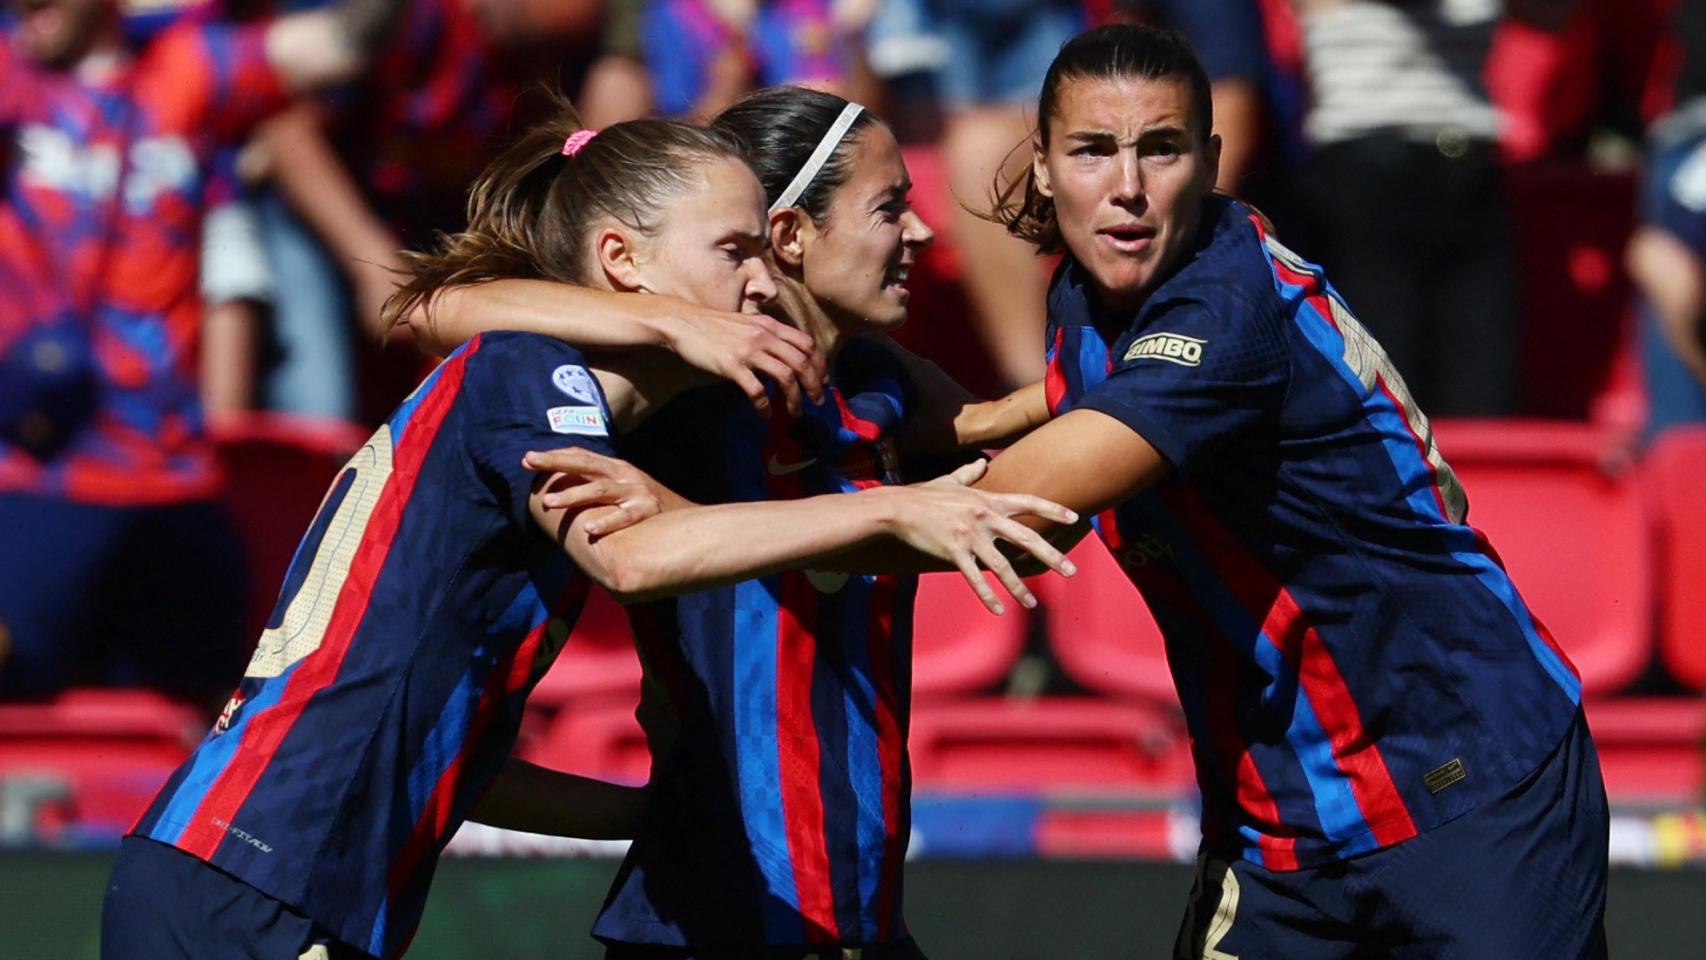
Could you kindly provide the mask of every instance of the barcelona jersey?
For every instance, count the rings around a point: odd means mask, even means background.
[[[8,156],[0,206],[0,352],[24,337],[34,324],[87,323],[98,391],[91,420],[81,425],[62,452],[45,461],[0,441],[0,491],[26,491],[113,504],[167,503],[209,496],[218,488],[214,460],[203,434],[196,385],[201,314],[197,285],[204,186],[215,145],[236,138],[283,101],[284,93],[264,54],[264,28],[185,22],[169,28],[130,60],[95,78],[37,67],[16,50],[11,35],[0,31],[0,130]]]
[[[332,486],[291,565],[277,605],[234,698],[192,756],[174,773],[132,832],[189,852],[303,913],[351,945],[386,958],[402,952],[418,922],[438,853],[508,756],[519,727],[525,697],[567,637],[586,595],[587,579],[531,518],[529,500],[535,477],[520,464],[526,451],[576,445],[609,455],[607,406],[580,353],[556,340],[526,334],[493,333],[472,340],[432,373],[353,458]]]
[[[910,829],[907,753],[913,577],[861,576],[803,569],[630,609],[649,687],[677,722],[673,745],[656,758],[648,812],[593,931],[605,941],[731,949],[892,942],[907,935],[900,911],[902,862]],[[794,420],[778,404],[771,420],[758,417],[738,390],[712,387],[682,397],[625,440],[625,448],[665,482],[699,501],[786,499],[855,490],[898,480],[894,436],[911,406],[911,387],[891,354],[873,343],[854,340],[836,361],[828,397]]]
[[[1047,394],[1052,411],[1094,410],[1127,424],[1176,468],[1161,484],[1094,518],[1096,531],[1145,598],[1165,636],[1169,663],[1189,727],[1204,804],[1204,845],[1216,859],[1243,858],[1280,871],[1338,859],[1395,844],[1464,813],[1515,785],[1556,748],[1576,713],[1581,685],[1572,665],[1526,606],[1486,539],[1468,523],[1468,502],[1402,381],[1320,270],[1282,246],[1248,207],[1218,198],[1208,200],[1198,245],[1134,314],[1103,310],[1082,268],[1068,260],[1050,290]]]

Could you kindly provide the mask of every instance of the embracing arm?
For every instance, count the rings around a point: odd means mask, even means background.
[[[1172,467],[1158,451],[1133,430],[1111,417],[1092,410],[1076,410],[1056,419],[1030,434],[990,462],[987,473],[973,485],[981,491],[1034,495],[1059,504],[1076,515],[1071,522],[1037,515],[1015,516],[1014,521],[1042,534],[1055,548],[1068,549],[1089,530],[1076,516],[1091,517],[1127,499],[1161,479]],[[866,545],[825,562],[824,569],[873,568],[921,571],[945,569],[939,561],[890,539]],[[1029,596],[1018,576],[1042,572],[1029,557],[1018,554],[1012,562],[998,552],[994,557],[978,556],[1016,598]],[[989,606],[994,597],[980,592]]]
[[[469,820],[497,827],[531,833],[596,840],[632,838],[645,801],[645,788],[619,785],[553,770],[511,757],[507,761],[492,784],[470,811]]]
[[[644,516],[655,510],[631,510],[627,503],[648,487],[663,488],[631,465],[572,448],[528,456],[528,466],[570,474],[580,485],[564,490],[569,477],[554,477],[535,491],[529,504],[536,523],[565,547],[582,569],[626,603],[736,582],[789,569],[812,566],[862,544],[890,538],[962,572],[996,612],[1000,609],[977,567],[978,559],[1001,557],[995,541],[1002,538],[1033,554],[1045,565],[1070,575],[1071,565],[1058,551],[1012,518],[1022,514],[1038,514],[1060,524],[1077,519],[1057,506],[1030,496],[987,494],[965,486],[982,473],[982,462],[930,483],[784,501],[746,502],[668,510],[619,529],[610,514],[626,510]],[[854,572],[897,572],[879,564]],[[591,503],[617,504],[616,508],[577,509]],[[633,481],[611,481],[612,476],[639,477]]]
[[[767,377],[781,386],[791,409],[797,409],[801,390],[820,400],[825,376],[810,335],[766,316],[721,312],[670,296],[601,290],[544,280],[502,279],[439,290],[406,320],[423,350],[444,355],[480,332],[501,329],[543,334],[589,350],[626,350],[653,346],[670,350],[689,366],[735,382],[760,410],[766,410],[769,402],[759,376]]]

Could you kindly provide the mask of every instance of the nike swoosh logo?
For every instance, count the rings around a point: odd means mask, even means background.
[[[783,464],[774,453],[768,461],[768,472],[774,476],[783,476],[799,472],[815,464],[818,458],[812,458],[791,464]]]

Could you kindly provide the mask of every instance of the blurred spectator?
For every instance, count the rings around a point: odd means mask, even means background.
[[[755,87],[782,84],[804,84],[851,97],[858,93],[849,87],[858,72],[856,38],[873,10],[867,4],[830,0],[652,0],[641,15],[641,45],[649,76],[656,113],[709,118]]]
[[[273,360],[265,386],[265,403],[272,409],[346,417],[390,407],[417,377],[416,357],[408,350],[356,355],[355,346],[378,338],[380,306],[393,288],[401,248],[425,248],[437,233],[460,230],[468,186],[536,99],[523,96],[530,87],[571,88],[580,53],[598,26],[599,4],[591,0],[408,0],[395,41],[385,49],[368,77],[319,103],[303,104],[265,127],[256,150],[277,192],[265,193],[257,204],[278,288],[274,312]],[[295,6],[322,6],[325,0],[292,0]]]
[[[1676,22],[1682,54],[1674,90],[1675,111],[1652,129],[1641,213],[1643,222],[1632,239],[1626,260],[1640,295],[1640,330],[1643,377],[1648,401],[1648,438],[1678,424],[1706,422],[1706,259],[1706,0],[1682,0]]]
[[[948,52],[938,72],[939,93],[948,116],[943,148],[950,190],[959,201],[950,228],[963,256],[964,278],[973,309],[972,318],[1006,386],[1028,385],[1041,377],[1046,270],[1028,244],[1007,235],[1003,226],[980,218],[973,210],[987,210],[997,174],[1005,181],[1032,158],[1028,147],[1033,126],[1024,105],[1033,103],[1046,70],[1061,46],[1087,25],[1087,12],[1081,0],[923,0],[923,6]]]
[[[1480,80],[1499,12],[1497,0],[1419,0],[1399,3],[1371,0],[1298,0],[1311,96],[1304,129],[1312,150],[1301,176],[1302,199],[1315,234],[1302,250],[1325,266],[1352,309],[1380,341],[1422,408],[1437,416],[1509,415],[1516,401],[1518,313],[1510,221],[1501,193],[1497,146],[1501,120]]]
[[[588,71],[578,104],[584,120],[590,128],[599,129],[616,123],[647,116],[652,113],[652,91],[641,42],[641,26],[648,0],[606,0],[599,55]]]
[[[244,603],[239,546],[216,501],[221,483],[197,396],[202,313],[197,287],[203,206],[214,153],[284,102],[285,90],[339,81],[354,74],[395,17],[391,0],[349,0],[335,11],[247,27],[211,22],[181,22],[140,46],[129,44],[114,0],[18,0],[16,22],[0,28],[0,128],[7,156],[0,213],[0,537],[0,695],[42,695],[79,681],[143,684],[186,693],[212,694],[240,670],[244,647],[239,630]]]

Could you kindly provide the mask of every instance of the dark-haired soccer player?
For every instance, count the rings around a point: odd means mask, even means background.
[[[1048,402],[1056,418],[996,458],[983,487],[1037,493],[1082,511],[1146,599],[1166,637],[1170,664],[1190,729],[1204,805],[1201,872],[1179,940],[1180,957],[1603,958],[1608,813],[1596,756],[1580,706],[1581,683],[1565,655],[1528,609],[1485,538],[1468,524],[1467,500],[1403,382],[1320,269],[1285,249],[1251,208],[1212,193],[1219,153],[1203,69],[1177,34],[1112,26],[1085,33],[1062,48],[1042,84],[1032,168],[1007,194],[1001,213],[1013,232],[1065,257],[1050,294]]]

